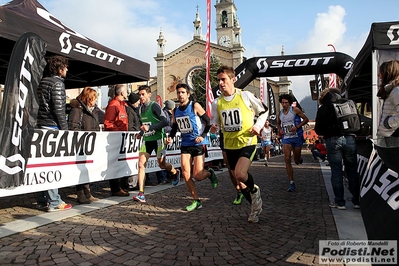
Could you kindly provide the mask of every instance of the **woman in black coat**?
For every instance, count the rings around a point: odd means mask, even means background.
[[[71,100],[70,105],[72,109],[68,117],[68,126],[69,130],[80,131],[100,131],[99,118],[98,114],[102,111],[96,106],[98,95],[97,91],[90,87],[85,87],[82,92],[78,95],[76,99]],[[98,200],[98,198],[93,197],[90,191],[89,184],[80,184],[76,186],[77,194],[78,198],[77,199],[79,203],[83,204]]]

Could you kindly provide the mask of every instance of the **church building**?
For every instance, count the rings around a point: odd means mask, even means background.
[[[161,29],[157,43],[157,53],[155,59],[157,63],[157,76],[151,79],[149,84],[153,93],[154,100],[162,104],[167,99],[176,100],[175,87],[177,83],[185,83],[192,87],[192,78],[196,71],[205,65],[205,51],[206,41],[202,34],[202,22],[197,8],[196,16],[193,22],[193,39],[187,43],[167,54],[165,51],[167,36],[164,36]],[[221,64],[232,66],[234,69],[247,59],[243,56],[245,49],[242,42],[242,29],[239,23],[236,6],[233,0],[216,0],[214,15],[215,13],[217,43],[210,43],[210,49],[211,55],[216,58]],[[267,82],[271,85],[277,101],[279,93],[288,93],[291,82],[287,77],[277,77],[278,81],[267,79]],[[260,80],[256,78],[244,89],[250,91],[259,97]],[[276,106],[279,111],[280,106]]]

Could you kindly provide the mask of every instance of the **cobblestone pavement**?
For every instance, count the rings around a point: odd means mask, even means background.
[[[248,223],[247,219],[250,211],[250,205],[246,202],[238,206],[231,204],[235,196],[235,191],[226,172],[218,172],[219,186],[213,190],[208,180],[195,183],[203,205],[202,209],[187,213],[184,208],[192,202],[185,185],[174,187],[167,185],[164,190],[148,195],[146,204],[140,204],[130,199],[118,204],[96,210],[5,237],[0,239],[0,265],[160,265],[318,265],[318,240],[339,239],[331,210],[328,206],[328,197],[319,164],[313,163],[313,159],[309,153],[304,153],[304,165],[294,166],[297,191],[293,193],[286,192],[288,183],[282,156],[271,158],[268,168],[260,161],[255,161],[250,169],[256,184],[260,186],[263,203],[263,211],[257,224]],[[43,213],[36,210],[34,195],[29,195],[0,198],[0,225],[18,219],[23,219]],[[110,197],[106,182],[99,182],[93,190],[101,198]],[[75,204],[74,188],[62,188],[60,193],[65,201]]]

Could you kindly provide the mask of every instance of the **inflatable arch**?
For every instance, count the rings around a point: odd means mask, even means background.
[[[339,77],[344,78],[352,66],[354,59],[348,55],[338,52],[329,52],[327,53],[304,54],[296,55],[270,56],[254,57],[247,60],[242,63],[235,69],[236,77],[235,87],[243,89],[254,79],[257,77],[295,76],[308,75],[336,73]]]

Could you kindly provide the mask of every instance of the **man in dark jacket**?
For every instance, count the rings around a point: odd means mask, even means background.
[[[171,129],[172,123],[172,112],[175,107],[175,102],[171,100],[166,100],[164,103],[164,107],[162,110],[166,117],[168,122],[168,125],[164,127],[164,132],[167,134],[169,134],[172,128]],[[168,175],[166,170],[161,170],[156,172],[156,176],[157,178],[158,184],[168,184],[172,182],[168,179]]]
[[[140,131],[141,121],[138,113],[139,99],[139,95],[136,93],[131,92],[128,97],[128,101],[125,103],[127,103],[126,110],[128,117],[128,130],[131,131]],[[136,173],[135,175],[129,176],[128,175],[127,181],[125,177],[121,179],[122,182],[126,182],[121,184],[122,189],[127,190],[137,190],[139,189],[137,184],[138,182],[138,177]]]
[[[340,125],[336,120],[335,110],[332,103],[341,97],[338,89],[326,89],[321,92],[319,99],[320,106],[317,112],[315,124],[315,131],[319,136],[323,136],[326,142],[326,147],[328,156],[327,158],[331,168],[331,181],[335,197],[335,200],[328,206],[342,210],[346,209],[345,203],[343,177],[342,167],[345,166],[345,171],[348,179],[349,189],[353,196],[352,199],[353,207],[357,209],[360,208],[359,203],[359,176],[357,172],[357,151],[355,135],[352,134],[348,135],[342,135]]]
[[[37,89],[37,92],[39,107],[37,118],[37,127],[39,128],[53,130],[68,130],[68,126],[66,116],[66,100],[64,78],[66,77],[68,64],[68,59],[62,56],[52,56],[48,61],[48,70],[49,76],[42,79]],[[67,204],[63,202],[58,192],[58,189],[50,189],[50,190],[39,192],[37,195],[37,208],[49,211],[53,211],[68,210],[72,208],[72,204]]]
[[[48,60],[49,76],[42,79],[38,87],[37,91],[39,107],[37,118],[37,127],[41,128],[42,127],[63,130],[68,130],[68,126],[66,116],[66,98],[64,80],[66,76],[68,64],[68,59],[61,56],[53,56]]]
[[[164,107],[162,110],[164,113],[168,121],[168,125],[164,128],[165,132],[165,133],[169,134],[172,128],[172,112],[175,107],[175,102],[171,100],[166,100],[164,103]]]
[[[131,131],[140,131],[141,122],[140,119],[138,112],[139,99],[139,95],[136,93],[133,93],[133,92],[129,94],[127,103],[126,110],[128,117],[128,130]]]

